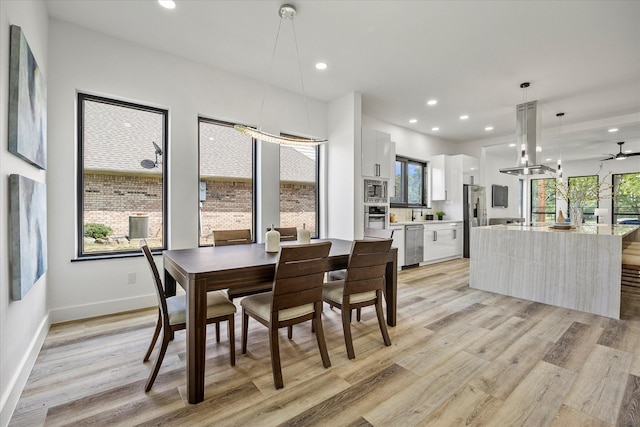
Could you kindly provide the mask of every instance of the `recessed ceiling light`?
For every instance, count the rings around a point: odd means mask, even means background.
[[[436,105],[438,101],[434,99],[432,99],[427,101],[427,105],[432,106]]]
[[[632,153],[632,150],[625,150],[624,153]]]
[[[128,128],[131,127],[131,124],[127,122],[125,122],[124,121],[123,126]]]
[[[467,115],[461,115],[460,118],[462,120],[466,120],[470,117]]]
[[[208,140],[213,141],[215,138],[211,136],[212,137],[208,137]]]
[[[315,65],[316,69],[320,70],[324,70],[327,69],[327,64],[322,62],[320,62]]]
[[[417,123],[417,119],[411,119],[410,118],[409,123],[413,124]]]
[[[494,129],[493,126],[487,126],[486,128],[485,126],[485,131],[492,131]]]
[[[475,167],[471,167],[470,170],[475,170]]]
[[[552,161],[552,159],[550,158],[546,158],[545,161]]]
[[[173,9],[177,6],[176,5],[175,1],[171,0],[158,0],[158,3],[163,7],[169,9]]]
[[[517,145],[515,143],[511,143],[510,145],[509,143],[509,147],[514,147]]]
[[[439,131],[439,127],[434,127],[430,130],[435,131]]]
[[[540,146],[536,146],[536,152],[542,152],[542,147]]]
[[[608,132],[612,133],[615,132],[616,132],[620,129],[616,128],[612,128],[608,129]]]

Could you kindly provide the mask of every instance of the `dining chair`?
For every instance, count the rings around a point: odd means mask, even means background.
[[[297,239],[297,228],[295,227],[281,227],[279,228],[277,227],[273,229],[277,231],[280,233],[280,241],[296,241]]]
[[[274,383],[276,390],[284,386],[282,375],[278,336],[278,329],[311,320],[324,367],[327,368],[331,366],[323,332],[321,317],[322,309],[322,288],[331,242],[303,245],[282,246],[277,262],[272,292],[258,295],[248,296],[241,301],[242,311],[242,353],[246,355],[249,315],[269,329],[270,353]]]
[[[345,343],[349,359],[354,359],[355,355],[351,332],[351,310],[371,305],[375,306],[379,326],[386,346],[391,344],[382,311],[382,294],[384,285],[386,265],[392,242],[391,238],[383,240],[358,240],[353,242],[346,272],[346,278],[342,280],[325,283],[323,287],[323,301],[334,307],[339,308],[342,312],[342,319]]]
[[[162,334],[161,346],[151,372],[145,386],[145,393],[151,389],[161,365],[169,343],[172,339],[175,331],[186,329],[186,298],[184,294],[166,298],[158,270],[146,241],[141,248],[148,262],[153,277],[158,304],[158,318],[155,330],[149,347],[143,360],[144,362],[148,361],[161,330]],[[231,366],[235,366],[235,348],[234,315],[236,311],[236,307],[221,291],[207,292],[207,324],[216,323],[216,341],[220,342],[219,331],[219,322],[228,321],[228,334],[230,350],[230,360]]]
[[[221,230],[213,231],[214,241],[214,246],[224,246],[246,244],[252,244],[251,231],[248,229],[240,229],[236,230]],[[227,295],[229,300],[259,293],[271,291],[272,281],[261,282],[238,286],[227,289]]]
[[[386,229],[381,229],[365,228],[363,240],[388,239],[392,239],[394,230]],[[330,281],[340,280],[344,280],[346,275],[346,269],[342,269],[340,270],[336,270],[329,272],[327,276]],[[359,308],[355,311],[357,312],[356,317],[357,321],[361,321],[361,312]]]

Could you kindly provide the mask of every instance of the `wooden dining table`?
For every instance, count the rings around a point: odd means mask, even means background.
[[[163,252],[165,275],[165,292],[168,297],[176,294],[176,282],[186,291],[187,320],[186,318],[187,394],[189,403],[198,403],[204,400],[204,387],[206,336],[206,295],[208,291],[227,289],[232,287],[273,280],[278,253],[266,253],[264,244],[239,245],[168,250]],[[396,326],[397,286],[397,248],[391,248],[386,269],[384,293],[386,303],[387,325]],[[330,241],[332,244],[328,261],[327,271],[343,269],[347,267],[352,241],[336,239],[315,239],[311,242]],[[283,246],[297,242],[282,242]]]

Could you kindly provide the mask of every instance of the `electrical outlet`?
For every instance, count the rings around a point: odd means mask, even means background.
[[[135,284],[136,282],[136,274],[135,272],[131,272],[129,273],[128,274],[128,284]]]

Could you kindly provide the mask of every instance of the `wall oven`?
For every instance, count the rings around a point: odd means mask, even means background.
[[[365,207],[365,217],[364,226],[365,228],[380,229],[384,229],[388,228],[388,207],[385,205],[370,205]]]
[[[382,180],[378,180],[364,179],[364,203],[379,204],[385,204],[389,203],[388,197],[387,186],[387,181]]]

